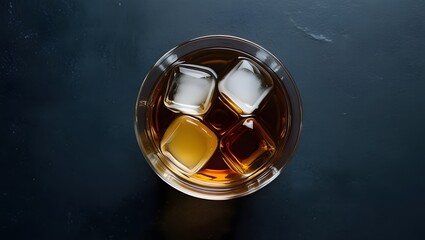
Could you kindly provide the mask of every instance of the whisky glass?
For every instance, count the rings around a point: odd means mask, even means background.
[[[259,45],[239,37],[224,35],[212,35],[193,39],[178,45],[163,55],[151,69],[143,81],[136,101],[135,118],[135,129],[138,142],[145,159],[159,177],[176,189],[191,196],[213,200],[223,200],[235,198],[250,194],[262,188],[276,178],[292,157],[299,139],[302,122],[302,110],[300,96],[294,81],[286,68],[276,57]]]

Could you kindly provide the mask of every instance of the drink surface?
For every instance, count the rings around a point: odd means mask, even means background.
[[[280,157],[286,138],[285,134],[288,127],[288,117],[289,113],[287,95],[279,79],[262,63],[250,55],[230,49],[220,48],[210,49],[206,48],[189,54],[177,60],[177,62],[166,70],[157,81],[150,95],[147,113],[147,127],[151,140],[156,148],[164,156],[160,159],[174,172],[197,184],[214,185],[226,185],[258,175]]]

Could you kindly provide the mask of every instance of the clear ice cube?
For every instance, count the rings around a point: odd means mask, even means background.
[[[225,99],[241,114],[249,114],[259,107],[260,104],[272,88],[273,83],[263,76],[257,66],[252,62],[246,59],[241,59],[236,65],[218,84],[218,89]]]
[[[164,99],[164,103],[170,110],[187,114],[196,115],[202,115],[208,110],[211,104],[211,101],[215,87],[216,79],[216,73],[210,68],[202,66],[189,64],[181,64],[175,68],[175,70],[170,80],[166,95]]]

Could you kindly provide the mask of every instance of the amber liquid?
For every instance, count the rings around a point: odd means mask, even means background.
[[[273,83],[273,87],[255,111],[250,114],[241,116],[219,92],[216,84],[211,106],[205,114],[198,116],[189,116],[201,123],[212,131],[217,138],[217,147],[202,166],[194,172],[184,174],[187,178],[196,183],[215,184],[228,184],[252,177],[260,173],[274,162],[278,158],[285,140],[285,135],[287,124],[288,109],[287,104],[287,96],[281,83],[269,68],[256,59],[244,53],[228,49],[204,49],[178,59],[179,64],[183,63],[199,65],[209,67],[217,73],[217,81],[223,78],[241,58],[249,59],[257,65],[263,76]],[[151,93],[150,98],[150,106],[147,113],[147,127],[150,131],[151,140],[160,152],[161,148],[161,143],[170,125],[175,124],[176,119],[186,114],[173,112],[165,106],[164,99],[169,81],[173,74],[173,65],[161,75]],[[172,171],[179,172],[180,170],[172,164],[166,163]],[[192,151],[189,147],[186,151]],[[165,156],[164,161],[168,161]]]

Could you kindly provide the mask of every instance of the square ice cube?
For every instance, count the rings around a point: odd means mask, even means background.
[[[211,101],[215,87],[216,79],[216,73],[210,68],[202,66],[189,64],[182,64],[177,66],[170,80],[165,98],[164,99],[164,103],[170,110],[187,114],[196,115],[202,115],[208,110],[211,104]]]
[[[254,63],[247,59],[243,59],[236,64],[236,65],[218,84],[219,91],[228,102],[241,114],[251,114],[256,109],[257,109],[262,101],[273,87],[273,83],[265,77]]]
[[[214,133],[198,119],[184,115],[176,118],[168,127],[161,141],[160,145],[162,153],[176,166],[186,173],[190,174],[194,173],[204,166],[216,150],[218,143],[218,139]]]
[[[223,154],[225,158],[224,159],[229,166],[235,171],[244,175],[250,174],[258,170],[268,161],[275,151],[275,144],[265,129],[253,118],[246,118],[240,122],[227,133],[224,136],[219,144],[220,150]]]

